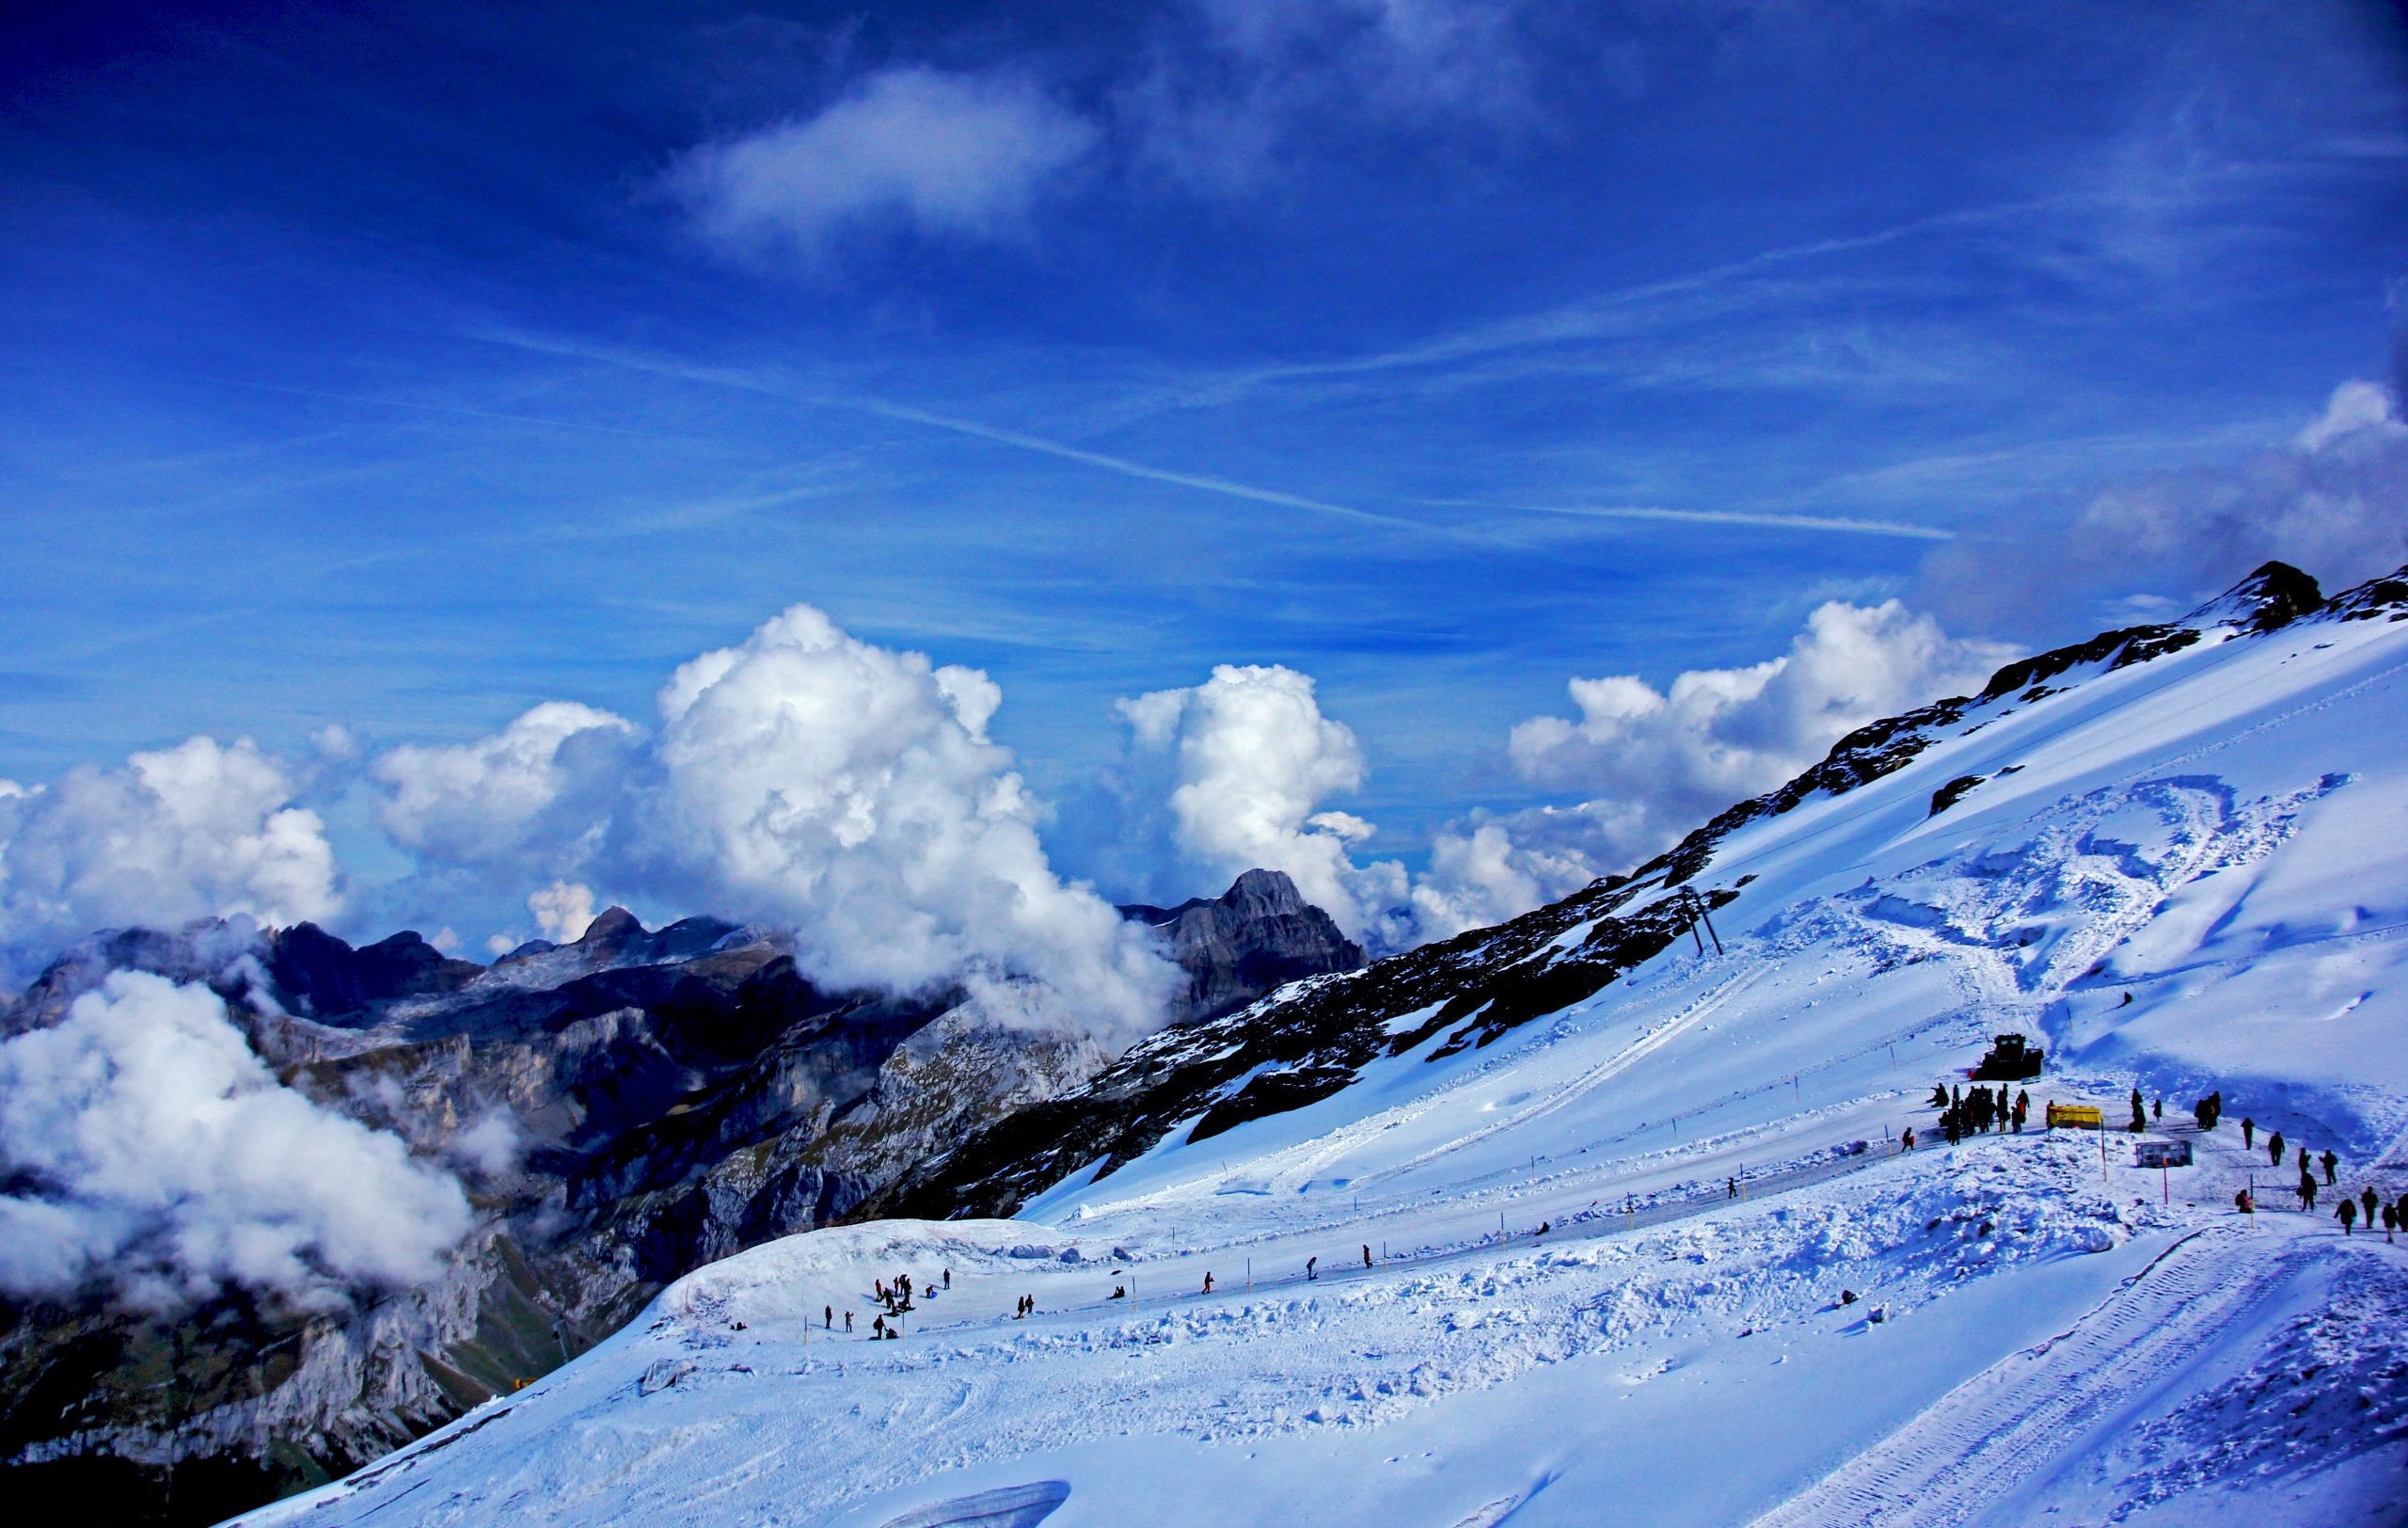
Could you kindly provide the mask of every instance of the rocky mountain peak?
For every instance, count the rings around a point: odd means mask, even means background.
[[[1159,930],[1168,941],[1173,958],[1190,976],[1190,988],[1174,1009],[1173,1026],[1196,1023],[1232,1011],[1280,985],[1307,977],[1357,969],[1366,963],[1365,950],[1347,938],[1326,913],[1306,901],[1291,879],[1282,871],[1256,867],[1244,873],[1217,899],[1196,898],[1171,909],[1140,904],[1121,907],[1123,915]]]
[[[2322,608],[2327,602],[2316,580],[2302,570],[2281,561],[2269,561],[2220,596],[2185,616],[2184,625],[2207,628],[2230,625],[2247,632],[2269,632]]]

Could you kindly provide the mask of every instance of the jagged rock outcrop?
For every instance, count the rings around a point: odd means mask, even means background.
[[[1121,914],[1163,931],[1177,960],[1191,975],[1190,986],[1174,1026],[1219,1017],[1290,981],[1364,965],[1365,951],[1348,939],[1324,912],[1306,902],[1291,879],[1282,872],[1254,868],[1243,874],[1220,899],[1194,899],[1174,908],[1125,905]]]
[[[148,1316],[88,1300],[0,1309],[0,1478],[43,1479],[135,1518],[174,1496],[174,1520],[206,1521],[359,1464],[599,1341],[669,1280],[743,1247],[853,1215],[886,1185],[981,1125],[1078,1086],[1114,1058],[1094,1038],[1003,1027],[944,993],[900,996],[818,988],[774,933],[699,917],[653,931],[613,907],[570,945],[528,944],[490,966],[447,958],[413,931],[356,948],[310,924],[269,932],[224,923],[98,934],[59,958],[0,1018],[0,1033],[53,1024],[114,969],[138,969],[215,988],[261,1057],[290,1085],[453,1168],[481,1213],[478,1229],[436,1282],[332,1312],[289,1310],[234,1292],[198,1309]],[[1254,999],[1281,979],[1359,966],[1363,955],[1280,874],[1252,871],[1225,896],[1149,915],[1191,982],[1172,1017],[1181,1023]]]

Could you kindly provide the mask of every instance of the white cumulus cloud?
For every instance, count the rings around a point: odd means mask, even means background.
[[[689,877],[721,910],[794,929],[806,968],[822,980],[907,991],[962,980],[998,1008],[1026,1011],[1031,995],[1005,990],[1032,981],[1096,1028],[1142,1028],[1156,1022],[1174,974],[1151,945],[1087,887],[1065,883],[1053,870],[1037,831],[1038,808],[986,727],[1002,696],[985,674],[855,640],[814,608],[799,605],[763,626],[742,645],[705,654],[681,667],[661,692],[659,731],[626,843],[641,862]]]
[[[1516,769],[1533,784],[1584,796],[1585,804],[1555,829],[1569,827],[1603,869],[1619,869],[1666,847],[1727,805],[1777,787],[1815,761],[1850,730],[1947,694],[1974,692],[2014,651],[1997,645],[1952,638],[1931,618],[1893,600],[1870,607],[1832,601],[1816,608],[1785,654],[1748,667],[1685,671],[1662,692],[1629,675],[1569,681],[1577,717],[1538,716],[1513,727],[1508,747]]]
[[[97,928],[138,923],[170,926],[198,917],[244,915],[273,924],[328,917],[341,907],[334,855],[318,815],[293,804],[296,782],[283,765],[245,740],[227,745],[198,736],[173,748],[132,755],[120,769],[76,768],[43,788],[0,790],[0,952],[15,969]]]
[[[672,170],[668,183],[704,239],[726,253],[748,259],[816,258],[838,237],[861,229],[898,225],[921,235],[991,242],[1023,238],[1034,208],[1087,154],[1097,136],[1093,125],[1019,73],[950,73],[925,67],[897,67],[871,75],[819,113],[700,147]]]
[[[388,791],[379,810],[380,822],[397,843],[449,864],[521,866],[572,860],[594,847],[590,838],[624,772],[624,753],[636,728],[613,713],[569,702],[546,702],[531,708],[496,734],[462,744],[396,747],[376,759],[371,774]]]
[[[1289,873],[1306,899],[1328,913],[1352,936],[1384,947],[1402,942],[1391,920],[1408,895],[1404,872],[1395,862],[1354,863],[1349,847],[1371,835],[1373,825],[1347,813],[1321,809],[1324,799],[1358,789],[1366,777],[1366,761],[1351,729],[1322,713],[1312,677],[1281,665],[1224,665],[1199,686],[1149,692],[1117,704],[1139,747],[1170,754],[1176,780],[1168,799],[1176,847],[1184,856],[1220,875],[1260,867]]]
[[[388,792],[384,820],[427,867],[553,877],[526,901],[546,937],[561,942],[582,934],[601,889],[776,926],[793,932],[802,969],[828,985],[917,993],[960,984],[1002,1015],[1126,1035],[1154,1026],[1178,978],[1151,943],[1092,891],[1054,873],[1037,831],[1040,811],[987,726],[1003,697],[985,674],[853,639],[816,608],[796,605],[736,645],[704,654],[676,669],[659,693],[657,728],[644,737],[612,715],[558,702],[533,709],[493,737],[449,748],[395,750],[373,772]]]
[[[347,1288],[422,1283],[471,1226],[470,1210],[456,1179],[412,1158],[400,1139],[324,1108],[274,1078],[208,988],[119,971],[74,1002],[61,1023],[0,1042],[0,1154],[11,1189],[0,1198],[0,1290],[19,1298],[65,1296],[97,1283],[133,1305],[162,1308],[237,1285],[317,1308],[341,1301]]]
[[[594,895],[590,888],[580,883],[557,880],[528,897],[528,906],[543,937],[556,944],[569,944],[580,938],[594,917]]]

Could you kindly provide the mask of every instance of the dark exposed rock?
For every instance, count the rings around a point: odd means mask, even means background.
[[[484,970],[480,964],[446,958],[415,931],[406,931],[357,949],[309,922],[270,935],[266,967],[289,1005],[297,1012],[312,1016],[350,1014],[392,998],[455,992]]]
[[[1121,908],[1123,915],[1161,931],[1170,944],[1173,958],[1190,974],[1190,986],[1173,1020],[1175,1025],[1219,1017],[1290,981],[1363,966],[1366,957],[1361,947],[1346,938],[1327,914],[1307,902],[1284,871],[1247,870],[1218,899],[1194,899],[1172,909],[1132,904]]]

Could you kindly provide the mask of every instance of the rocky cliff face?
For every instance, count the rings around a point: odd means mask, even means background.
[[[220,925],[98,935],[58,960],[0,1019],[0,1035],[50,1025],[114,969],[139,969],[211,985],[278,1077],[318,1102],[392,1133],[459,1173],[480,1213],[477,1230],[436,1283],[327,1312],[291,1311],[236,1293],[198,1309],[147,1316],[91,1301],[0,1309],[0,1472],[82,1491],[105,1520],[205,1521],[361,1463],[599,1341],[671,1278],[754,1243],[844,1218],[950,1143],[1006,1114],[1076,1088],[1114,1058],[1087,1038],[998,1027],[943,993],[909,997],[819,989],[773,933],[699,917],[652,931],[613,908],[570,946],[528,945],[489,967],[446,958],[413,932],[357,948],[309,924],[258,937]],[[1359,966],[1363,955],[1281,875],[1252,871],[1222,899],[1139,911],[1191,978],[1173,1022],[1189,1024],[1256,998],[1277,981]]]
[[[1124,906],[1123,915],[1163,931],[1191,979],[1183,1011],[1173,1026],[1221,1017],[1287,982],[1330,972],[1356,969],[1365,963],[1365,951],[1345,937],[1325,913],[1305,901],[1291,879],[1283,873],[1258,869],[1244,872],[1219,899],[1195,899],[1175,908]]]

